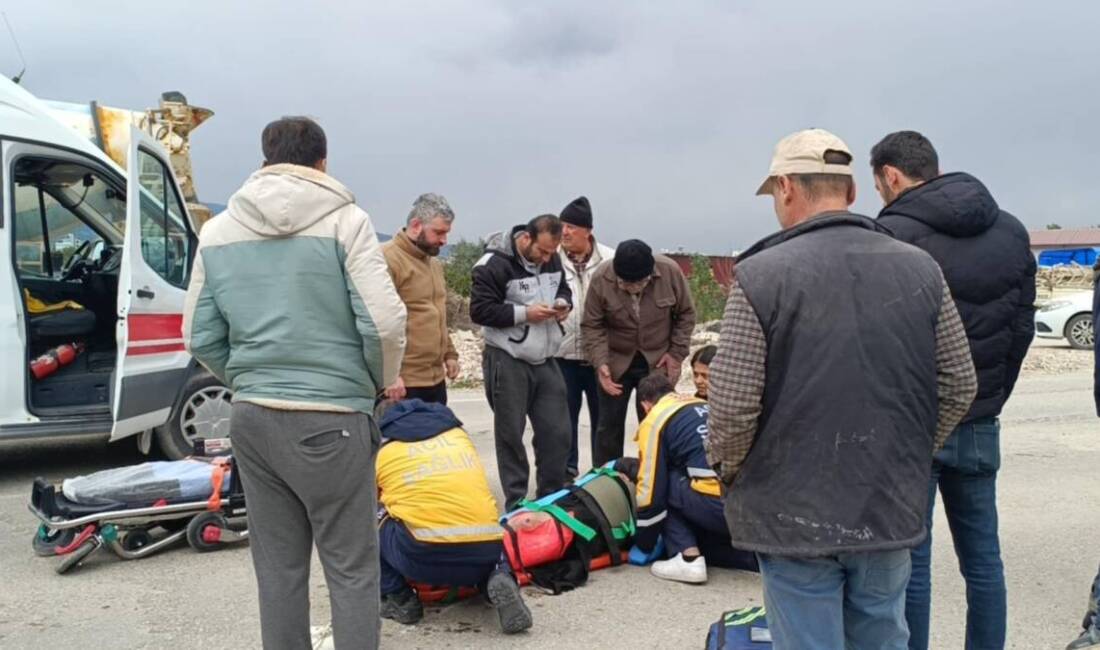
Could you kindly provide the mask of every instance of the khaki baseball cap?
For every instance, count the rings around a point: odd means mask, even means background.
[[[832,174],[853,175],[851,167],[852,154],[846,144],[837,136],[825,130],[816,128],[796,132],[784,138],[776,145],[770,167],[768,176],[757,190],[756,195],[771,195],[775,176],[794,174]],[[846,164],[830,164],[825,161],[825,155],[829,150],[846,153],[850,161]]]

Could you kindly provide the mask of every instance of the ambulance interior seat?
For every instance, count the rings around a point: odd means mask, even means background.
[[[96,317],[93,311],[87,310],[75,310],[69,309],[63,311],[31,316],[30,321],[32,338],[43,341],[53,339],[60,339],[66,342],[82,340],[96,330]]]
[[[100,174],[82,165],[53,159],[26,157],[16,160],[14,174],[13,234],[17,251],[16,272],[20,292],[48,305],[71,300],[84,308],[35,313],[24,303],[28,336],[27,363],[28,407],[37,414],[97,413],[109,409],[112,373],[116,364],[117,293],[122,233],[117,224],[125,219],[125,193],[109,185]],[[39,380],[30,373],[29,362],[59,345],[82,343],[85,350],[70,364]]]

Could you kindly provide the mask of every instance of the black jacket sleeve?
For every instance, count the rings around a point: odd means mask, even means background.
[[[495,328],[506,328],[515,326],[515,306],[505,302],[506,287],[509,279],[507,270],[498,258],[493,257],[483,264],[474,267],[472,274],[470,313],[472,322],[481,326]]]
[[[1026,270],[1021,280],[1020,298],[1016,306],[1016,313],[1011,325],[1012,341],[1006,365],[1004,391],[1004,398],[1007,402],[1013,390],[1022,365],[1035,334],[1036,262],[1029,250]]]

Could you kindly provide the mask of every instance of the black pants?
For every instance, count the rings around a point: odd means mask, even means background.
[[[414,399],[420,399],[425,402],[432,403],[447,404],[447,393],[446,380],[434,386],[424,387],[407,387],[405,399],[409,400]]]
[[[537,365],[518,360],[498,348],[486,345],[483,357],[483,367],[486,395],[494,414],[494,434],[498,468],[507,511],[528,495],[529,465],[523,439],[528,416],[531,422],[535,456],[537,496],[541,497],[559,489],[567,482],[566,465],[570,447],[568,420],[564,417],[567,407],[564,380],[553,357]]]
[[[578,475],[579,461],[579,442],[578,438],[579,418],[582,405],[582,397],[587,400],[590,429],[590,451],[595,452],[595,437],[598,424],[598,382],[594,367],[583,361],[558,358],[557,361],[565,382],[569,415],[572,433],[571,448],[567,465],[569,473],[573,476]]]
[[[599,422],[596,435],[596,445],[593,451],[593,466],[599,466],[607,462],[622,457],[625,437],[625,424],[631,395],[636,389],[641,380],[650,374],[651,370],[644,356],[638,352],[628,368],[617,381],[622,387],[622,393],[616,397],[610,396],[600,387],[599,392]],[[645,417],[640,404],[635,400],[635,405],[639,422]]]

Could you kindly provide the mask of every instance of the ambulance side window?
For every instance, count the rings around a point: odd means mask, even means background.
[[[186,289],[190,267],[191,243],[186,224],[186,211],[176,191],[169,171],[159,159],[139,148],[140,166],[139,182],[141,186],[140,224],[142,258],[154,271],[172,285]]]

